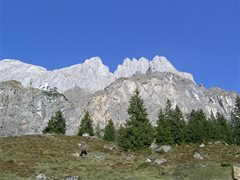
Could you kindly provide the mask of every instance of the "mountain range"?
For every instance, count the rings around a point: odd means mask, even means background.
[[[114,73],[110,72],[108,67],[104,65],[99,57],[95,57],[88,59],[83,63],[60,69],[49,71],[45,68],[24,63],[18,60],[5,59],[0,61],[0,136],[6,136],[32,134],[40,134],[50,118],[57,110],[61,110],[66,118],[67,134],[72,135],[77,133],[80,121],[86,111],[89,111],[92,117],[94,125],[105,126],[109,119],[112,119],[116,127],[118,127],[125,122],[128,116],[127,111],[129,98],[133,95],[136,88],[138,88],[146,106],[151,122],[155,125],[159,109],[164,107],[167,99],[171,99],[173,106],[178,105],[185,115],[189,113],[193,109],[203,109],[207,116],[219,112],[229,118],[234,106],[238,93],[223,90],[219,88],[213,88],[207,89],[202,86],[196,84],[193,77],[190,73],[180,72],[163,56],[155,56],[152,61],[145,58],[133,59],[126,58],[121,66],[119,65]]]

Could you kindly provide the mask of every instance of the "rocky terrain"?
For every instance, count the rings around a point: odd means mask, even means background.
[[[12,80],[16,80],[22,83],[23,87],[32,87],[42,89],[51,89],[56,88],[60,92],[64,92],[77,86],[86,91],[93,92],[104,89],[108,85],[116,80],[121,77],[130,77],[136,74],[143,74],[155,72],[171,72],[176,74],[184,78],[194,81],[191,74],[177,71],[171,63],[164,57],[155,56],[152,61],[150,61],[144,58],[140,58],[139,60],[133,59],[132,61],[128,58],[124,59],[123,65],[119,65],[116,71],[113,73],[110,72],[108,67],[104,65],[99,57],[94,57],[86,60],[83,64],[79,64],[75,65],[69,67],[51,71],[48,71],[44,68],[21,62],[22,61],[8,59],[0,61],[0,82],[5,81]]]
[[[184,114],[190,113],[192,109],[203,109],[207,116],[210,116],[212,111],[215,115],[218,112],[224,114],[228,119],[235,104],[237,93],[225,91],[218,88],[213,88],[208,90],[203,87],[195,85],[191,80],[183,78],[170,72],[156,72],[148,75],[141,75],[129,78],[121,78],[107,87],[103,90],[96,93],[91,97],[86,108],[92,115],[96,122],[100,123],[104,126],[107,123],[108,119],[112,119],[115,123],[118,126],[124,122],[128,116],[127,111],[128,103],[136,88],[138,88],[143,99],[148,112],[150,120],[155,123],[157,119],[157,115],[160,108],[164,108],[167,98],[171,100],[173,104],[173,106],[178,105]]]
[[[123,65],[119,65],[117,69],[114,73],[109,72],[109,68],[102,64],[100,58],[91,58],[84,63],[61,69],[52,71],[48,71],[44,68],[31,65],[15,60],[6,60],[0,61],[0,136],[5,136],[31,134],[40,134],[50,118],[56,111],[61,110],[66,118],[68,135],[76,134],[81,119],[86,111],[89,111],[92,116],[94,123],[104,127],[109,119],[112,119],[114,123],[117,127],[124,123],[128,116],[127,114],[128,102],[135,89],[138,88],[147,108],[151,122],[155,124],[158,112],[160,107],[164,107],[167,98],[171,100],[174,105],[178,105],[185,115],[193,109],[198,109],[202,108],[208,116],[212,113],[220,112],[228,118],[234,106],[236,98],[238,94],[234,92],[225,91],[219,88],[206,89],[202,86],[196,85],[191,74],[177,71],[175,67],[164,57],[156,56],[151,62],[142,57],[138,60],[125,59]]]
[[[6,82],[1,82],[0,85],[0,136],[24,135],[35,134],[40,134],[45,126],[46,126],[49,119],[57,110],[62,110],[66,119],[67,129],[67,134],[74,134],[78,127],[80,122],[80,116],[82,113],[82,108],[78,106],[74,106],[74,104],[70,102],[62,95],[56,92],[50,92],[32,88],[24,88],[19,82],[15,81],[10,81]]]

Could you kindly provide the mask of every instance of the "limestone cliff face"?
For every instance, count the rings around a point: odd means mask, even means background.
[[[24,87],[32,87],[42,89],[56,89],[62,93],[77,86],[86,91],[93,93],[97,91],[102,90],[106,87],[111,83],[122,77],[130,77],[134,75],[141,74],[145,74],[155,72],[171,72],[190,80],[194,82],[193,78],[191,74],[177,71],[173,65],[164,57],[155,56],[152,61],[150,61],[144,58],[130,60],[129,58],[125,59],[123,65],[119,65],[116,71],[113,73],[110,72],[108,67],[104,65],[99,57],[94,57],[86,60],[83,64],[79,64],[72,66],[64,68],[51,71],[47,71],[46,69],[41,67],[28,64],[22,62],[17,60],[10,60],[8,59],[0,61],[0,82],[4,81],[15,80],[21,82]]]
[[[61,110],[63,113],[67,121],[67,134],[76,134],[80,121],[80,116],[82,113],[82,108],[75,106],[70,102],[62,95],[36,89],[30,88],[24,88],[19,82],[15,81],[10,81],[6,82],[1,82],[0,85],[0,136],[26,135],[27,134],[40,134],[47,124],[47,123],[50,118],[56,111]]]
[[[92,115],[96,122],[94,123],[99,123],[103,126],[107,123],[108,119],[112,119],[117,126],[125,122],[128,116],[127,113],[128,103],[136,88],[138,88],[143,99],[148,112],[150,120],[155,124],[158,112],[160,108],[164,108],[167,98],[171,100],[173,104],[173,106],[178,105],[184,114],[190,113],[192,109],[203,109],[207,116],[210,116],[211,111],[215,114],[218,112],[224,114],[228,119],[234,106],[237,93],[225,91],[218,88],[207,89],[197,86],[190,80],[169,72],[156,72],[148,75],[141,75],[128,78],[121,78],[103,90],[96,93],[90,100],[86,108]]]

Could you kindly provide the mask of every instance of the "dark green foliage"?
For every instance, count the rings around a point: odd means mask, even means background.
[[[211,129],[210,133],[211,131],[210,135],[210,139],[213,140],[219,140],[219,132],[217,128],[217,120],[215,116],[211,110],[211,115],[209,119],[208,120],[210,124]]]
[[[173,119],[171,127],[172,135],[173,133],[174,142],[178,144],[180,144],[184,142],[185,142],[186,128],[186,123],[183,117],[183,115],[181,111],[177,105],[175,109],[173,112]]]
[[[82,136],[84,133],[87,133],[91,136],[95,135],[94,134],[92,124],[92,122],[89,112],[86,112],[82,120],[81,121],[81,122],[78,135]]]
[[[189,115],[188,119],[187,132],[187,142],[191,142],[195,143],[202,142],[205,140],[210,140],[211,138],[211,125],[209,121],[208,121],[204,112],[201,109],[197,111],[192,110],[192,111]]]
[[[230,124],[231,129],[232,143],[239,145],[240,145],[240,99],[239,95],[236,99],[235,107],[232,113],[231,114],[231,126]]]
[[[150,146],[153,140],[153,129],[147,116],[149,116],[148,115],[144,106],[144,103],[139,94],[139,90],[135,90],[135,95],[133,95],[130,100],[130,105],[128,109],[129,119],[127,120],[125,128],[121,128],[119,131],[118,143],[121,148],[125,150],[133,150],[133,151],[145,148]]]
[[[227,142],[231,141],[229,139],[230,135],[231,137],[230,133],[230,129],[226,119],[225,118],[222,114],[218,113],[217,114],[216,124],[217,134],[218,135],[217,138],[219,140],[221,140]]]
[[[115,140],[115,130],[114,125],[112,121],[113,120],[109,120],[109,121],[106,127],[105,126],[104,135],[103,139],[105,139],[103,140],[114,142]]]
[[[158,115],[158,118],[156,130],[156,135],[155,140],[156,138],[156,143],[161,144],[173,144],[174,142],[173,135],[172,137],[171,129],[169,121],[166,120],[165,115],[162,110],[161,108]]]
[[[43,133],[52,133],[61,134],[65,134],[66,128],[65,120],[61,112],[62,111],[57,111],[54,116],[51,117],[46,128],[43,131]]]
[[[165,107],[164,112],[160,109],[157,123],[156,134],[156,142],[162,144],[171,144],[175,143],[180,144],[184,142],[185,142],[186,126],[186,124],[184,120],[183,115],[181,111],[177,105],[175,109],[172,109],[172,105],[169,99],[168,99]]]

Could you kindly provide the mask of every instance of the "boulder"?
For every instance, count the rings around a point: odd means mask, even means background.
[[[200,153],[196,152],[195,152],[193,156],[194,156],[194,158],[202,160],[203,158]]]
[[[163,158],[159,158],[161,159],[157,159],[153,162],[160,165],[166,162],[167,160]]]
[[[89,137],[90,135],[87,133],[85,133],[81,136],[85,137]]]
[[[173,148],[169,145],[163,145],[155,149],[155,152],[158,153],[167,153],[168,152]]]
[[[232,175],[234,180],[240,180],[240,165],[233,165],[232,168]]]
[[[221,144],[223,142],[219,141],[215,141],[214,144]]]
[[[145,163],[146,162],[153,162],[149,159],[150,158],[146,159]]]
[[[64,177],[64,180],[80,180],[81,179],[80,176],[68,176]]]
[[[150,147],[150,149],[154,150],[159,147],[158,145],[153,142]]]
[[[51,179],[44,174],[45,173],[41,173],[36,176],[36,180],[49,180]]]
[[[201,148],[205,147],[205,144],[203,143],[198,146]]]

